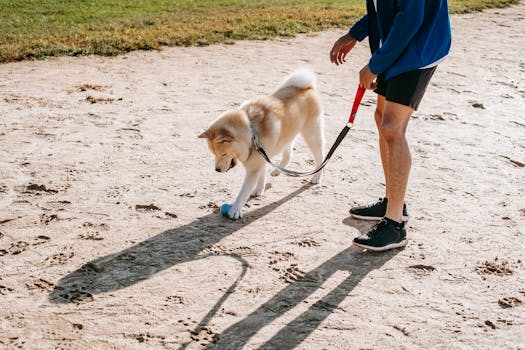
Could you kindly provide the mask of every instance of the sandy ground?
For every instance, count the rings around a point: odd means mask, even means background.
[[[357,47],[344,67],[330,65],[327,52],[342,31],[325,32],[291,39],[196,48],[171,48],[156,52],[137,52],[114,58],[65,58],[0,65],[0,348],[57,349],[202,349],[403,349],[525,349],[525,277],[525,59],[525,3],[508,9],[453,17],[454,47],[450,57],[438,70],[419,111],[412,118],[408,131],[414,161],[407,201],[413,219],[409,223],[409,244],[405,249],[383,254],[369,254],[351,246],[351,239],[372,225],[348,218],[348,207],[376,200],[384,192],[373,117],[374,93],[367,92],[355,126],[327,168],[323,184],[311,187],[299,179],[276,177],[263,197],[249,201],[242,221],[233,222],[219,216],[216,205],[233,200],[244,176],[240,166],[227,174],[217,174],[205,143],[195,137],[221,112],[253,96],[271,92],[282,78],[296,68],[307,65],[319,73],[319,84],[326,110],[326,139],[330,144],[345,123],[357,84],[357,73],[368,57],[366,44]],[[292,167],[299,169],[311,168],[310,154],[300,140]]]

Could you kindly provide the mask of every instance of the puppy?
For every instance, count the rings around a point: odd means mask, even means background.
[[[243,163],[246,171],[244,182],[240,191],[228,214],[231,219],[237,219],[242,217],[242,208],[250,196],[261,196],[265,189],[266,181],[265,160],[256,150],[252,140],[254,132],[270,158],[282,154],[281,167],[287,167],[293,152],[293,144],[297,135],[301,134],[305,140],[307,145],[313,154],[316,166],[322,163],[324,151],[323,124],[323,111],[320,97],[315,87],[315,74],[307,70],[301,70],[293,73],[285,79],[273,94],[260,97],[242,104],[239,108],[227,111],[217,118],[199,137],[207,139],[209,148],[215,157],[215,171],[223,173],[234,167],[239,161]],[[310,182],[316,184],[320,182],[321,171],[312,177]],[[272,171],[272,176],[278,175],[279,171]]]

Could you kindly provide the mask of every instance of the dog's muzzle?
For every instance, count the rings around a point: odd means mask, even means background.
[[[231,169],[236,166],[237,162],[235,158],[233,158],[230,163],[229,167],[227,169],[223,171],[220,167],[216,167],[215,170],[218,172],[226,172],[230,170]]]

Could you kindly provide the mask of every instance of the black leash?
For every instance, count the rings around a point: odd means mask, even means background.
[[[321,164],[315,169],[311,171],[301,172],[296,171],[283,168],[273,163],[263,148],[254,132],[252,140],[255,148],[264,159],[274,168],[287,176],[294,177],[303,177],[315,174],[324,168],[340,144],[354,124],[354,120],[358,109],[362,99],[366,90],[365,88],[359,87],[356,93],[351,113],[347,124],[341,131]]]

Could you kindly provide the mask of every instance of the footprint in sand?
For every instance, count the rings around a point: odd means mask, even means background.
[[[81,225],[87,230],[83,233],[78,236],[77,237],[84,240],[91,240],[95,241],[104,240],[104,238],[100,233],[100,232],[109,230],[109,225],[105,223],[101,223],[97,224],[89,222],[85,222]]]
[[[137,140],[142,139],[143,137],[140,130],[135,128],[121,128],[117,130],[118,135],[119,136],[117,137],[122,139],[127,138]]]
[[[211,201],[207,204],[199,206],[199,209],[203,210],[207,209],[211,209],[214,213],[215,212],[219,210],[219,206],[214,202],[211,202]]]
[[[190,337],[193,341],[198,343],[203,346],[204,346],[208,345],[211,341],[212,344],[216,343],[219,338],[218,337],[213,330],[209,327],[203,327],[200,329],[192,330],[188,330],[189,333],[190,331]]]
[[[142,204],[138,204],[134,206],[136,211],[145,213],[148,212],[159,211],[162,209],[153,204],[144,205]]]
[[[280,271],[281,273],[280,279],[288,283],[292,283],[301,280],[305,277],[306,273],[298,268],[297,264],[291,264],[290,266],[285,269]]]
[[[123,99],[121,98],[116,99],[114,98],[101,97],[97,97],[90,95],[88,96],[87,96],[85,100],[90,103],[93,104],[105,104],[112,103],[117,100],[120,101]]]
[[[416,264],[417,265],[412,265],[408,267],[408,270],[417,276],[429,276],[432,272],[436,270],[436,268],[430,265]]]
[[[186,304],[186,302],[184,298],[180,296],[176,295],[173,295],[166,297],[165,301],[168,303],[175,304],[182,304],[182,305]]]
[[[128,188],[124,186],[111,186],[107,189],[106,193],[106,197],[111,198],[120,198],[124,195],[122,194],[129,192],[129,188]]]
[[[136,339],[138,343],[141,343],[150,342],[153,340],[159,341],[163,344],[166,337],[163,335],[157,335],[146,332],[144,333],[139,333],[125,334],[125,337],[128,338]]]
[[[73,92],[79,92],[92,91],[103,92],[105,91],[110,87],[108,86],[93,84],[86,83],[74,87],[73,89],[68,91],[68,92],[72,93]]]
[[[39,278],[27,283],[26,284],[26,288],[29,290],[33,290],[37,289],[44,292],[51,292],[55,286],[53,283],[42,278]]]
[[[50,188],[49,188],[45,185],[31,183],[27,185],[20,187],[21,186],[15,187],[15,190],[24,194],[40,195],[44,193],[51,194],[55,194],[59,192],[60,191]]]
[[[5,249],[0,249],[0,256],[8,255],[17,255],[29,249],[29,243],[24,241],[17,241],[19,242],[12,243]]]
[[[316,247],[320,246],[320,243],[312,239],[305,239],[303,240],[295,243],[301,247]]]
[[[75,254],[74,253],[70,247],[65,247],[62,252],[55,254],[52,255],[46,258],[46,260],[50,266],[62,265],[66,263],[72,258],[73,258]]]
[[[40,223],[44,225],[48,225],[52,222],[55,221],[59,221],[58,215],[56,214],[41,214],[40,217]]]
[[[6,286],[4,285],[0,285],[0,295],[6,295],[14,291],[14,289]]]
[[[41,205],[42,209],[48,210],[51,211],[64,211],[68,205],[69,206],[72,202],[65,200],[59,200],[57,201],[53,201],[45,202],[45,203]]]
[[[270,261],[269,264],[270,266],[278,264],[279,262],[288,261],[295,256],[294,255],[294,254],[290,252],[281,252],[275,251],[271,253]],[[274,270],[279,271],[278,267],[273,267]]]
[[[485,109],[484,105],[482,103],[475,101],[469,101],[469,103],[470,103],[472,107],[479,109]]]
[[[24,349],[25,347],[25,341],[23,340],[19,337],[10,337],[5,340],[5,343],[7,345],[7,349]],[[0,344],[4,344],[4,340],[2,340],[2,341]]]
[[[523,304],[522,300],[519,299],[519,298],[511,296],[507,296],[500,299],[499,298],[498,304],[503,308],[511,308],[519,306]]]
[[[514,271],[512,270],[508,261],[504,260],[500,262],[497,258],[493,261],[485,261],[479,264],[475,269],[478,274],[483,275],[493,274],[501,276],[513,274]]]

